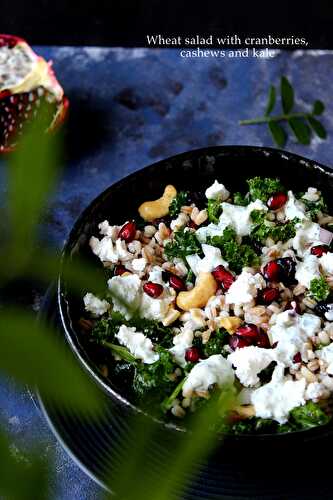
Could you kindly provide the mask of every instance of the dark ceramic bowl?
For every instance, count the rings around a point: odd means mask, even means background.
[[[82,290],[82,294],[74,295],[63,276],[64,267],[79,258],[95,259],[90,250],[88,243],[91,236],[98,233],[97,224],[107,218],[112,225],[137,216],[137,209],[140,204],[148,199],[154,199],[160,196],[166,184],[173,183],[177,189],[203,194],[206,187],[213,183],[216,178],[223,182],[231,192],[247,190],[246,179],[252,176],[278,176],[286,187],[298,191],[304,190],[309,186],[314,186],[321,190],[328,202],[331,213],[333,212],[333,172],[328,168],[315,162],[287,152],[268,148],[241,146],[221,146],[187,152],[156,163],[130,175],[110,187],[94,200],[78,219],[71,232],[64,249],[62,266],[58,286],[58,300],[65,336],[71,348],[86,371],[111,399],[126,410],[143,413],[140,409],[131,404],[123,393],[101,375],[85,347],[75,325],[78,319],[83,313],[82,297],[87,290]],[[302,441],[333,434],[330,425],[320,428],[292,433],[294,437],[299,436]],[[292,438],[291,434],[285,435],[270,435],[270,439],[279,440]],[[229,439],[247,439],[251,436],[241,436]],[[256,440],[265,439],[265,435],[256,436]],[[185,429],[174,425],[174,429],[180,431]]]

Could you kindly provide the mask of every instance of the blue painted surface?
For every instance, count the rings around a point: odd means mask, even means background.
[[[256,116],[264,111],[268,85],[277,82],[281,74],[286,74],[297,88],[297,104],[302,110],[317,97],[323,100],[328,108],[323,118],[330,136],[327,141],[313,140],[310,147],[301,146],[289,139],[286,149],[333,166],[333,105],[331,90],[333,78],[333,52],[279,52],[270,60],[246,59],[180,59],[178,51],[168,50],[84,48],[52,48],[40,47],[36,50],[47,58],[53,60],[55,69],[72,103],[72,111],[68,141],[71,145],[63,176],[44,218],[44,235],[49,243],[60,249],[73,223],[83,208],[99,193],[115,181],[136,170],[165,157],[191,149],[210,145],[225,144],[273,145],[264,126],[240,127],[237,120]],[[55,455],[55,468],[51,483],[51,500],[90,500],[98,498],[100,491],[77,467],[61,448],[38,413],[27,391],[18,389],[10,382],[3,381],[0,388],[0,416],[18,443],[42,442],[45,456]],[[40,297],[34,290],[28,301],[34,310],[38,310]],[[5,193],[4,171],[0,167],[0,193]]]

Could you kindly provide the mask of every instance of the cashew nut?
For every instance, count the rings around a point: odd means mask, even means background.
[[[178,294],[176,302],[178,307],[183,310],[188,311],[194,308],[200,308],[204,307],[207,303],[210,297],[214,296],[217,289],[217,284],[212,274],[205,272],[200,272],[197,279],[195,287],[191,291],[181,292]]]
[[[161,198],[153,201],[148,201],[141,204],[138,210],[140,215],[144,220],[149,221],[165,216],[169,213],[169,207],[172,201],[176,196],[177,192],[174,186],[170,185],[167,185]]]

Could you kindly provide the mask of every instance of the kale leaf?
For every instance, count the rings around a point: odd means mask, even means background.
[[[187,228],[182,228],[174,234],[174,239],[166,244],[164,250],[166,255],[168,259],[179,258],[186,260],[186,256],[194,254],[203,255],[201,245],[195,234]]]
[[[172,201],[169,207],[169,215],[173,217],[177,216],[181,210],[182,206],[186,205],[188,201],[188,197],[189,193],[184,191],[180,191]]]
[[[273,239],[275,243],[279,241],[283,242],[287,241],[292,238],[296,236],[296,225],[300,220],[296,218],[283,224],[274,223],[267,220],[266,217],[266,213],[259,210],[255,210],[251,212],[251,218],[254,223],[254,225],[251,230],[251,237],[255,240],[263,242],[269,237]]]
[[[211,336],[207,343],[202,345],[203,354],[207,357],[217,354],[223,354],[223,347],[227,344],[230,337],[229,333],[224,329],[222,328],[215,331]]]
[[[126,320],[120,313],[112,311],[109,317],[104,317],[97,322],[93,328],[91,333],[94,340],[100,341],[105,340],[109,340],[109,341],[113,340],[115,335],[118,331],[121,325],[126,324]]]
[[[254,201],[258,199],[265,203],[267,202],[269,198],[273,193],[280,192],[285,192],[285,189],[278,178],[262,178],[257,176],[249,179],[247,181],[249,188],[249,193],[252,200]]]
[[[297,407],[291,411],[291,417],[300,429],[305,429],[327,424],[331,419],[331,417],[325,413],[323,409],[317,404],[309,400],[304,406]]]
[[[212,199],[209,199],[207,203],[207,208],[208,220],[213,223],[217,224],[219,222],[219,218],[222,212],[222,210],[221,201],[217,199],[216,200]]]
[[[328,207],[323,197],[324,196],[320,196],[319,200],[315,201],[310,201],[304,198],[303,197],[304,193],[301,193],[296,196],[300,199],[300,201],[305,205],[307,214],[313,221],[317,220],[318,215],[321,213],[327,213],[328,209]]]
[[[322,301],[327,299],[330,293],[330,289],[328,284],[323,276],[320,276],[322,277],[312,279],[310,283],[310,293],[313,298],[317,301]]]
[[[224,229],[222,236],[207,237],[207,243],[217,247],[221,250],[222,257],[229,263],[229,268],[236,273],[240,273],[245,266],[255,266],[259,264],[259,259],[256,253],[250,245],[238,243],[236,231],[232,228],[228,227]]]
[[[243,206],[247,206],[249,204],[249,200],[247,195],[243,195],[242,193],[238,192],[236,192],[233,197],[233,201],[235,205]]]

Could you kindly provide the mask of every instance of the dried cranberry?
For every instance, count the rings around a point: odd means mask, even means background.
[[[299,303],[295,300],[288,302],[285,307],[285,310],[294,310],[297,314],[301,314],[301,309]]]
[[[186,287],[184,281],[179,277],[173,274],[172,273],[169,277],[169,283],[172,288],[178,292],[185,290],[186,290]]]
[[[268,335],[266,333],[262,332],[261,332],[258,337],[256,343],[257,346],[263,348],[269,348],[271,347]]]
[[[143,285],[143,289],[146,294],[153,298],[158,298],[163,292],[163,287],[161,284],[150,282],[148,282]]]
[[[274,288],[268,287],[262,291],[260,295],[260,299],[263,303],[267,305],[270,304],[278,299],[280,294],[278,288]]]
[[[291,284],[295,281],[296,263],[291,257],[286,257],[284,258],[280,258],[276,260],[276,262],[280,267],[282,271],[280,276],[280,280],[285,284]]]
[[[251,345],[251,341],[249,339],[245,338],[239,336],[234,334],[235,335],[231,335],[229,339],[229,347],[230,345],[231,349],[236,350],[237,348],[241,348],[250,346]]]
[[[294,355],[293,359],[294,363],[301,363],[302,359],[301,357],[301,353],[299,352],[298,352]]]
[[[235,278],[232,274],[232,273],[228,271],[221,265],[218,265],[212,272],[213,275],[215,279],[221,286],[224,291],[227,291],[235,280]]]
[[[192,348],[188,348],[185,352],[185,359],[187,362],[191,362],[194,363],[198,361],[200,357],[200,353],[198,348],[196,347],[190,347]]]
[[[279,281],[281,274],[281,268],[277,261],[269,261],[265,266],[263,270],[263,274],[265,279],[268,281]]]
[[[276,192],[278,193],[275,193],[268,199],[267,204],[268,208],[272,210],[277,210],[281,208],[287,202],[288,198],[288,197],[285,193],[281,192]]]
[[[256,325],[252,324],[247,324],[237,329],[236,334],[236,335],[250,339],[257,339],[259,336],[259,331]]]
[[[117,265],[115,268],[114,273],[115,276],[120,276],[126,272],[127,272],[127,268],[126,270],[125,266],[121,265]]]
[[[329,247],[326,245],[316,245],[318,246],[313,246],[310,251],[312,255],[314,255],[318,257],[322,257],[321,256],[329,251]]]
[[[132,221],[128,222],[121,228],[117,237],[123,240],[127,243],[128,243],[134,240],[136,233],[136,227],[135,222]]]

